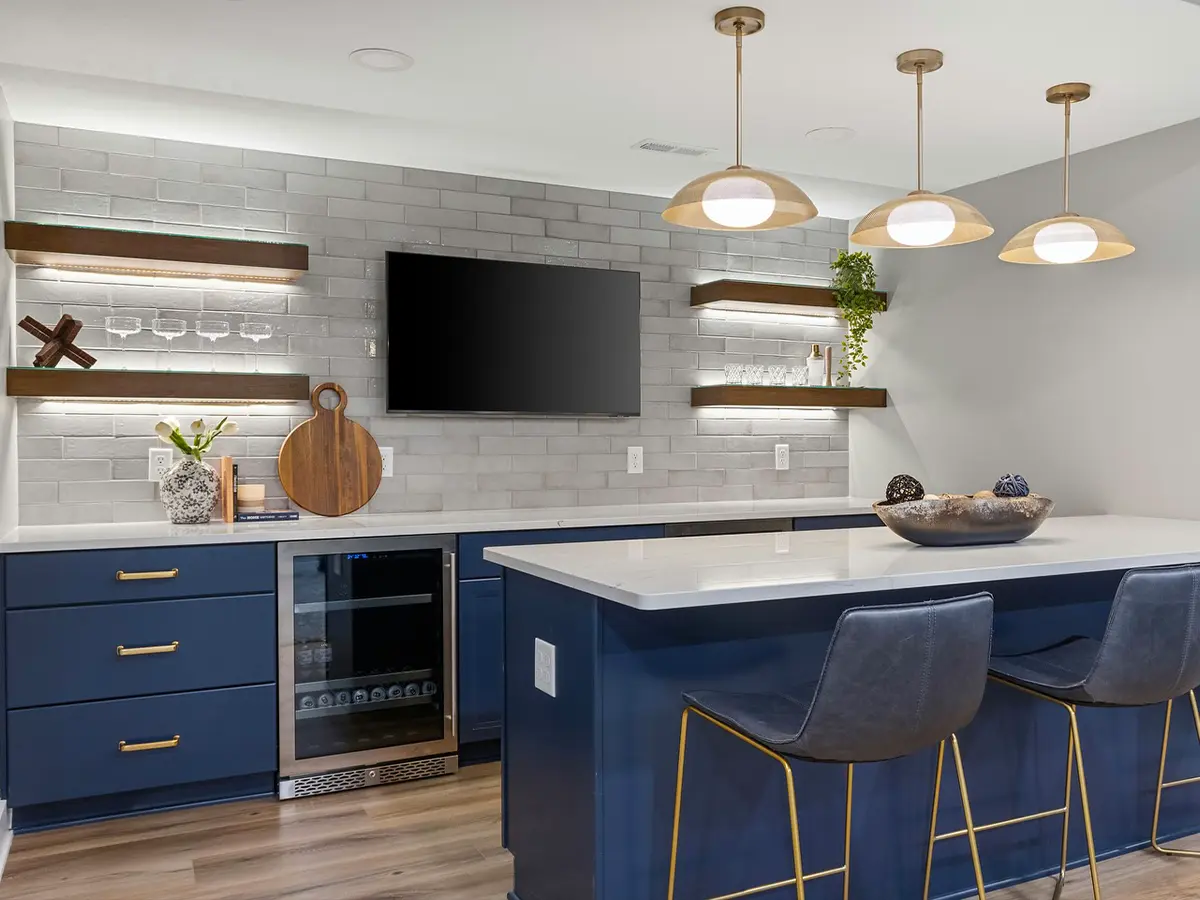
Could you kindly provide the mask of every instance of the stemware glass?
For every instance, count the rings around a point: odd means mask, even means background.
[[[167,370],[171,369],[171,343],[174,338],[185,335],[187,329],[185,320],[170,318],[157,318],[151,321],[151,329],[153,334],[166,340],[167,346]]]
[[[105,318],[105,329],[107,333],[118,335],[120,339],[120,349],[122,353],[122,369],[127,368],[124,358],[125,340],[127,336],[137,334],[142,331],[142,321],[139,317],[123,316],[110,316]]]
[[[217,340],[230,334],[230,322],[221,320],[197,320],[195,329],[197,334],[202,337],[210,340],[211,344],[212,371],[216,371],[215,344]]]
[[[254,371],[258,372],[258,354],[257,347],[260,341],[267,339],[272,335],[273,329],[271,325],[266,323],[252,322],[247,322],[240,325],[239,330],[239,334],[244,338],[251,339],[254,343]]]

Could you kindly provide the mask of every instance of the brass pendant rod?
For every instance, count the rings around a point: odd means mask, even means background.
[[[739,168],[742,164],[742,52],[744,24],[739,18],[735,26],[736,54],[736,164]]]
[[[917,191],[923,190],[923,77],[924,63],[917,63],[916,68],[917,98]]]
[[[1069,175],[1071,111],[1072,99],[1069,94],[1064,104],[1064,161],[1063,184],[1063,206],[1064,214],[1069,214]]]

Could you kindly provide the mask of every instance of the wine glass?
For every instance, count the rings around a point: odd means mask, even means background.
[[[125,338],[130,335],[137,334],[142,331],[142,321],[139,317],[121,316],[110,316],[105,318],[105,329],[107,333],[118,335],[120,339],[120,349],[122,353],[123,369],[127,368],[124,363]]]
[[[230,335],[230,322],[221,320],[202,320],[197,320],[195,330],[198,335],[211,341],[212,361],[212,371],[216,371],[215,344],[217,339]]]
[[[266,323],[251,322],[247,322],[240,325],[239,330],[239,334],[244,338],[251,339],[254,343],[254,372],[258,371],[257,347],[260,341],[267,339],[272,335],[273,329],[271,325]]]
[[[186,332],[186,323],[183,319],[163,318],[157,318],[151,321],[151,329],[153,334],[166,340],[167,344],[167,369],[171,369],[171,342],[175,337],[183,336]]]

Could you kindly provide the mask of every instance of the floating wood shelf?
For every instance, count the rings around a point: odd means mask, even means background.
[[[692,287],[691,292],[691,306],[712,309],[818,316],[838,316],[839,312],[834,294],[831,288],[789,284],[719,280]],[[877,292],[886,309],[887,295],[883,292]]]
[[[282,283],[295,281],[308,270],[309,247],[301,245],[98,228],[9,221],[4,224],[5,247],[15,263],[80,271],[157,276],[211,278]]]
[[[795,387],[728,385],[711,385],[692,388],[691,407],[765,407],[788,408],[883,408],[887,406],[887,393],[885,389],[856,387]]]
[[[217,403],[245,403],[302,401],[309,399],[309,379],[306,375],[245,373],[212,373],[52,368],[27,368],[9,367],[7,371],[7,396],[52,399],[175,401]]]

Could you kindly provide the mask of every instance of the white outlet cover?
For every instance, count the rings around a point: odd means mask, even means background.
[[[630,446],[627,450],[627,474],[643,474],[644,470],[644,459],[643,448],[639,446]]]
[[[790,469],[790,446],[787,444],[775,444],[775,469],[779,471],[784,471]]]
[[[387,478],[393,477],[394,472],[393,463],[393,447],[379,447],[382,461],[382,477]]]
[[[535,658],[534,685],[536,689],[552,697],[556,697],[556,646],[539,638],[535,638]]]
[[[173,463],[173,450],[168,447],[151,447],[149,451],[149,457],[148,480],[159,482]]]

